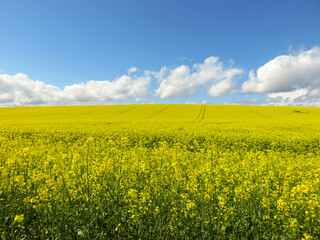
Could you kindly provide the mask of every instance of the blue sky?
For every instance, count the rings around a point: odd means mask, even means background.
[[[42,0],[0,0],[0,106],[98,104],[117,104],[141,102],[150,103],[199,103],[230,104],[281,105],[295,105],[320,106],[320,2],[316,0],[283,0],[279,1],[229,0],[212,1],[166,0],[91,0],[46,1]]]

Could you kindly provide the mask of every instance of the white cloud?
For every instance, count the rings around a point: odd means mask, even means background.
[[[5,106],[7,105],[11,106],[28,105],[41,105],[47,102],[52,102],[57,94],[59,94],[60,89],[52,85],[48,85],[42,82],[38,81],[34,81],[30,79],[26,74],[19,73],[15,75],[0,74],[0,104]]]
[[[281,92],[268,94],[268,97],[273,98],[279,98],[290,101],[294,101],[297,98],[304,96],[308,93],[308,90],[306,89],[298,89],[293,91],[287,92]]]
[[[226,79],[219,82],[218,83],[211,86],[208,92],[208,95],[212,97],[218,97],[226,95],[227,93],[231,93],[234,88],[236,87],[236,83],[230,79]]]
[[[316,89],[312,89],[310,87],[306,88],[303,88],[297,89],[293,91],[287,92],[281,92],[268,94],[268,98],[266,99],[264,104],[266,105],[287,106],[320,106],[320,88]]]
[[[182,65],[173,69],[162,68],[159,72],[153,72],[152,75],[160,81],[160,85],[156,92],[157,96],[163,99],[170,99],[180,97],[188,97],[193,95],[200,86],[208,89],[207,94],[212,97],[222,96],[231,91],[231,89],[235,87],[235,79],[244,72],[240,69],[229,67],[225,67],[223,63],[219,61],[219,57],[209,57],[201,64],[194,64],[191,70],[188,66]]]
[[[140,104],[145,104],[150,102],[150,100],[146,98],[136,98],[135,101],[135,103]]]
[[[128,74],[140,71],[139,69],[135,67],[131,67],[128,71]]]
[[[155,78],[160,82],[164,80],[169,71],[169,69],[165,66],[161,68],[160,71],[156,72],[158,71],[152,71],[148,70],[144,71],[144,74],[147,76],[151,76]]]
[[[315,46],[311,49],[306,51],[301,51],[297,54],[285,55],[279,56],[262,66],[258,69],[256,75],[253,70],[250,72],[248,80],[242,84],[242,92],[245,93],[253,92],[258,93],[268,93],[283,92],[294,91],[295,89],[306,88],[314,88],[320,86],[320,47]]]
[[[186,57],[179,57],[181,58],[177,58],[177,60],[182,61],[192,61],[190,58]]]
[[[228,104],[254,105],[258,105],[281,106],[320,106],[320,88],[313,89],[309,88],[300,88],[295,90],[287,92],[283,92],[271,93],[266,95],[262,95],[258,98],[249,99],[238,101],[229,101]]]
[[[149,94],[148,89],[149,83],[151,78],[148,76],[137,77],[133,78],[125,75],[113,81],[93,81],[93,80],[83,83],[66,86],[63,90],[55,86],[46,84],[44,82],[32,80],[25,74],[20,73],[15,75],[0,74],[0,106],[14,106],[49,105],[60,105],[83,104],[101,104],[112,101],[121,101],[141,97],[145,97]]]

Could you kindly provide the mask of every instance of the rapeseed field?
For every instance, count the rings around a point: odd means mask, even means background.
[[[93,106],[41,107],[0,108],[0,239],[320,239],[320,108],[287,107],[222,106],[216,105],[150,105]]]

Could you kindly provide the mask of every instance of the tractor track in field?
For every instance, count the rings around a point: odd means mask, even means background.
[[[132,107],[128,109],[122,111],[111,115],[107,117],[113,117],[123,114],[127,112],[132,111],[132,110],[137,108],[141,106],[135,106],[133,107]]]
[[[265,114],[255,110],[251,107],[246,106],[246,109],[250,110],[248,111],[254,114],[259,117],[267,119],[274,119],[274,118]]]
[[[169,105],[167,106],[165,106],[159,110],[154,113],[153,113],[146,117],[144,118],[147,119],[154,118],[155,117],[170,107]]]
[[[195,123],[199,123],[202,122],[205,116],[206,110],[206,106],[204,105],[202,105],[200,109],[199,113],[197,117],[194,121]]]

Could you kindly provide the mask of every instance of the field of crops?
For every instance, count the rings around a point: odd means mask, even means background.
[[[171,105],[152,104],[144,105],[94,106],[0,108],[0,235],[2,239],[320,239],[320,108],[294,107],[269,107],[202,105]]]

